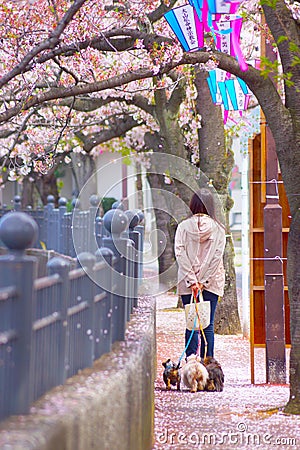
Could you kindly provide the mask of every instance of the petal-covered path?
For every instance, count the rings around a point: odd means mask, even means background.
[[[289,387],[285,385],[265,385],[265,365],[263,349],[255,349],[255,377],[257,385],[250,385],[250,368],[249,341],[241,336],[224,336],[216,335],[215,350],[215,357],[221,363],[225,376],[224,392],[199,392],[192,394],[183,386],[179,393],[174,386],[171,391],[167,391],[162,378],[163,370],[162,362],[169,357],[177,362],[184,349],[184,336],[185,320],[183,310],[176,308],[177,296],[170,293],[157,296],[157,376],[155,384],[155,442],[153,450],[162,449],[223,449],[227,450],[234,449],[296,449],[300,448],[300,417],[283,414],[282,409],[289,397]]]

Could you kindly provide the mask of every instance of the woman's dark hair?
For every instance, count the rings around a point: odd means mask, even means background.
[[[194,214],[206,214],[210,216],[214,219],[216,219],[215,213],[215,209],[214,198],[212,192],[208,189],[202,188],[193,194],[193,195],[190,202],[190,209],[193,215]]]

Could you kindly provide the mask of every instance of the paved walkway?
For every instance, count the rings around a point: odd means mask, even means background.
[[[300,417],[285,415],[281,409],[289,399],[289,389],[287,385],[265,385],[265,372],[264,349],[255,349],[255,369],[256,385],[250,383],[249,341],[240,336],[216,336],[215,349],[215,356],[222,365],[225,376],[224,392],[200,392],[192,394],[183,386],[181,391],[166,391],[162,376],[163,370],[162,362],[168,358],[177,362],[184,349],[184,332],[185,326],[184,311],[176,308],[177,296],[173,294],[164,294],[157,297],[157,378],[155,384],[155,442],[153,450],[208,449],[268,449],[272,448],[283,449],[300,449]]]

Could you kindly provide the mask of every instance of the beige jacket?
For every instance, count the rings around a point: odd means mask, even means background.
[[[225,273],[223,263],[223,256],[225,245],[225,229],[210,217],[206,215],[195,215],[185,220],[178,225],[175,236],[175,254],[178,265],[178,295],[191,294],[190,286],[198,282],[202,283],[205,289],[220,296],[224,295]]]

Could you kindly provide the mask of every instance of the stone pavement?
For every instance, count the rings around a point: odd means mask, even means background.
[[[163,372],[162,362],[169,357],[177,362],[184,349],[184,333],[185,325],[184,310],[176,308],[177,295],[168,293],[157,296],[157,311],[156,315],[157,327],[157,377],[155,383],[155,442],[152,450],[209,449],[214,448],[228,450],[239,449],[300,449],[300,416],[285,415],[282,410],[289,397],[289,387],[285,385],[266,385],[265,380],[264,349],[255,349],[255,385],[250,384],[250,368],[249,341],[240,336],[224,336],[216,335],[215,350],[215,357],[221,363],[225,376],[224,392],[199,392],[192,394],[183,385],[180,393],[174,388],[170,391],[166,391],[162,376]]]

